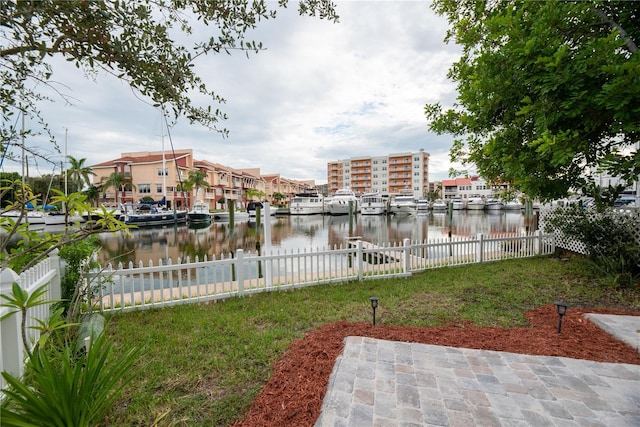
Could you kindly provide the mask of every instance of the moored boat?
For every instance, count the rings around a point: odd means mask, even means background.
[[[390,203],[389,208],[389,212],[395,215],[414,215],[417,211],[417,207],[416,202],[412,194],[397,194]]]
[[[420,199],[416,202],[416,206],[418,213],[427,213],[431,206],[428,200],[426,199]]]
[[[289,209],[290,215],[304,215],[323,214],[325,211],[325,202],[324,197],[316,192],[311,192],[307,193],[299,193],[294,196],[291,202]]]
[[[250,215],[245,211],[234,211],[233,215],[234,217],[234,222],[239,222],[248,221]],[[213,217],[215,221],[229,221],[231,216],[230,212],[226,211],[220,212],[214,212]]]
[[[358,210],[358,200],[353,191],[349,189],[338,189],[326,206],[327,212],[331,215],[347,215],[351,213],[355,214]]]
[[[1,213],[0,217],[11,218],[17,222],[23,223],[27,223],[30,229],[39,229],[43,228],[46,224],[45,219],[45,214],[42,212],[33,210],[29,210],[24,212],[17,210],[10,210]]]
[[[435,211],[443,211],[447,209],[447,204],[441,199],[436,199],[432,204],[432,209]]]
[[[507,210],[520,210],[524,208],[523,204],[518,200],[517,199],[513,199],[504,203],[504,209]]]
[[[135,225],[139,227],[171,225],[185,223],[187,222],[187,210],[177,210],[167,209],[164,196],[161,201],[153,202],[130,203],[124,204],[124,222],[129,225]]]
[[[485,210],[490,211],[498,211],[502,210],[504,206],[503,202],[498,199],[492,198],[489,199],[485,201]]]
[[[194,204],[191,210],[187,213],[187,216],[189,223],[210,223],[213,219],[213,215],[210,211],[208,207],[204,202],[199,201]]]
[[[382,215],[386,214],[387,210],[387,199],[383,197],[377,192],[373,193],[366,193],[362,195],[360,203],[360,213],[363,215]]]
[[[461,210],[465,209],[465,205],[461,197],[455,197],[450,200],[450,202],[453,210]]]
[[[467,199],[466,208],[468,210],[482,210],[484,209],[486,204],[484,199],[481,196],[477,195],[472,195]]]
[[[250,218],[255,218],[257,214],[257,211],[260,210],[262,216],[264,215],[263,208],[263,204],[259,202],[256,202],[252,201],[247,204],[247,212]]]

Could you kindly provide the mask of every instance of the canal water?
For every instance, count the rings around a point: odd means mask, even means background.
[[[503,211],[488,213],[481,211],[454,211],[450,226],[445,212],[431,212],[414,216],[324,216],[320,215],[302,216],[275,216],[270,218],[271,249],[284,252],[327,249],[344,245],[348,238],[359,237],[374,244],[400,244],[407,238],[413,241],[421,241],[448,238],[450,230],[453,238],[471,237],[481,233],[486,236],[499,234],[518,235],[525,231],[525,215],[519,211]],[[247,253],[255,253],[265,248],[264,234],[265,220],[258,226],[255,221],[236,222],[233,226],[224,222],[215,222],[196,229],[188,225],[159,228],[145,228],[131,231],[131,236],[126,236],[122,233],[106,233],[99,235],[103,246],[98,258],[102,265],[133,262],[137,264],[141,261],[147,266],[150,259],[156,266],[160,262],[165,263],[170,259],[175,263],[178,258],[205,259],[225,257],[241,248]]]

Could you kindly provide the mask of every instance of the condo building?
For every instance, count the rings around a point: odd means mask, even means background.
[[[91,166],[94,186],[101,188],[100,204],[114,207],[126,202],[137,202],[144,198],[150,198],[157,201],[164,198],[168,207],[184,208],[192,206],[197,201],[202,202],[211,209],[224,208],[228,201],[233,201],[237,207],[245,207],[248,202],[254,199],[267,200],[274,204],[282,201],[276,195],[283,195],[285,203],[293,195],[315,186],[313,181],[301,181],[284,178],[277,174],[261,174],[259,168],[245,169],[237,169],[206,160],[195,159],[191,149],[175,150],[176,151],[138,152],[122,153],[120,157]],[[198,189],[192,188],[185,190],[184,184],[191,172],[196,170],[204,173],[206,185]],[[117,183],[112,179],[115,173],[120,177]]]
[[[417,199],[425,197],[429,191],[429,155],[422,148],[416,153],[398,153],[374,157],[353,157],[348,159],[329,162],[327,166],[327,186],[328,194],[334,194],[338,189],[347,188],[359,194],[363,194],[371,192],[377,192],[384,196],[393,196],[399,194],[412,194]]]

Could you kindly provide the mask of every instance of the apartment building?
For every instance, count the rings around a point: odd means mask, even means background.
[[[329,162],[327,166],[327,190],[330,195],[339,189],[348,188],[359,194],[370,192],[378,192],[383,195],[390,196],[409,193],[413,194],[415,198],[425,197],[429,191],[429,154],[420,149],[417,153],[398,153],[374,157],[353,157],[348,159]]]
[[[184,208],[192,206],[196,200],[203,201],[212,209],[223,209],[228,201],[233,201],[239,207],[244,207],[249,200],[247,196],[249,189],[266,194],[266,199],[273,203],[273,194],[282,193],[287,199],[313,184],[308,181],[298,181],[280,177],[279,174],[262,175],[259,168],[245,169],[237,169],[206,160],[194,159],[192,149],[175,151],[141,152],[122,153],[121,157],[91,166],[94,175],[93,182],[96,187],[102,188],[101,203],[107,206],[117,206],[121,203],[138,202],[146,196],[158,201],[165,197],[168,207]],[[189,178],[189,172],[199,170],[205,174],[206,186],[188,191],[182,191],[184,182]],[[105,185],[112,177],[114,173],[120,174],[121,178],[116,185]]]
[[[499,197],[500,194],[509,188],[508,184],[491,185],[482,178],[478,176],[472,176],[470,177],[461,177],[450,179],[446,179],[442,181],[442,198],[446,200],[457,197],[467,200],[470,196],[478,195],[486,198],[493,197]]]

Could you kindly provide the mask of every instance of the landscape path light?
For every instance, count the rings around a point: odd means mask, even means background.
[[[374,327],[376,324],[376,308],[378,307],[378,303],[379,299],[376,297],[370,297],[370,299],[372,310],[372,322]]]
[[[557,333],[561,332],[562,323],[562,319],[563,317],[566,313],[568,306],[568,304],[564,302],[555,302],[554,304],[556,305],[557,311],[559,318],[558,322]]]

